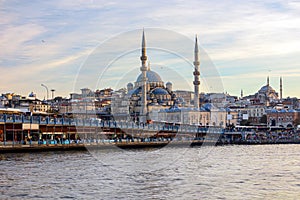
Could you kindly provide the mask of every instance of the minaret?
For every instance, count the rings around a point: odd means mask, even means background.
[[[280,77],[280,101],[282,98],[282,77]]]
[[[241,88],[241,100],[243,97],[243,90]]]
[[[140,119],[139,117],[140,122],[146,122],[147,108],[147,86],[146,88],[147,80],[146,73],[148,69],[146,65],[147,58],[146,53],[146,46],[144,30],[143,29],[142,42],[141,57],[140,57],[142,65],[140,68],[140,69],[142,73],[142,91],[141,102]]]
[[[269,75],[267,78],[267,86],[269,86]]]
[[[194,69],[195,71],[193,72],[194,78],[193,85],[194,83],[194,107],[198,109],[199,107],[199,88],[200,82],[199,78],[200,74],[199,68],[200,64],[199,57],[199,52],[198,47],[197,36],[196,34],[195,41],[194,57],[194,61],[193,63],[195,68]]]

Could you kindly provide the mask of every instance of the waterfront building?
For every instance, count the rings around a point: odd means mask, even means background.
[[[45,102],[38,99],[33,99],[35,100],[27,101],[25,102],[29,102],[29,111],[33,113],[46,113],[51,111],[51,105]],[[22,104],[21,102],[20,104]]]
[[[175,90],[174,93],[176,95],[177,99],[176,103],[181,107],[192,107],[194,104],[194,92],[190,91],[182,90]]]
[[[289,97],[288,97],[284,99],[282,99],[281,104],[285,109],[296,109],[300,108],[300,103],[298,99],[294,97],[293,98]]]
[[[91,89],[87,88],[82,88],[81,90],[81,94],[75,93],[71,93],[70,95],[70,99],[73,100],[82,100],[82,99],[86,100],[90,99],[88,100],[94,100],[95,98],[95,91],[94,93]]]
[[[226,127],[230,127],[229,126],[233,127],[239,125],[242,120],[243,113],[242,113],[240,109],[234,108],[225,108],[226,114]]]
[[[114,119],[118,121],[123,120],[125,121],[130,120],[129,113],[129,103],[126,89],[124,88],[122,88],[122,89],[112,92],[111,101],[111,113]]]
[[[222,108],[226,108],[227,106],[228,105],[236,102],[237,98],[236,96],[230,96],[229,94],[225,93],[205,93],[207,94],[202,94],[201,93],[200,98],[203,103],[211,103],[215,105],[217,107]]]
[[[206,125],[210,125],[211,119],[211,113],[210,111],[203,108],[199,109],[189,108],[185,108],[173,107],[169,109],[163,109],[159,111],[157,116],[159,117],[154,121],[165,121],[169,123],[182,124],[192,124],[206,126]]]
[[[73,114],[77,116],[75,117],[82,118],[91,117],[93,118],[98,117],[107,119],[111,119],[111,105],[112,101],[111,100],[113,92],[112,88],[107,88],[99,90],[93,91],[91,89],[87,88],[82,88],[80,94],[76,93],[71,93],[69,102],[67,101],[62,105],[60,106],[66,106],[62,108],[60,113],[63,114],[63,111],[67,111],[72,113]]]
[[[297,125],[298,122],[300,118],[300,112],[296,110],[288,110],[284,109],[280,110],[274,109],[268,109],[267,111],[266,109],[268,126],[273,127],[278,127],[291,128]]]
[[[0,104],[2,108],[11,108],[18,109],[23,112],[25,113],[27,112],[38,113],[42,113],[51,112],[51,105],[49,104],[45,101],[40,100],[36,98],[36,94],[32,92],[27,96],[22,96],[17,94],[11,93],[2,94],[1,99],[1,104]]]
[[[95,98],[99,101],[104,103],[104,104],[110,101],[112,96],[113,90],[114,89],[108,88],[103,88],[105,89],[97,90],[95,92]]]
[[[226,109],[222,108],[222,109],[216,107],[212,104],[208,103],[206,104],[205,104],[201,107],[197,109],[192,107],[176,107],[176,106],[169,109],[163,109],[158,112],[156,116],[157,117],[153,116],[154,121],[165,121],[171,123],[185,124],[189,124],[205,126],[217,126],[225,128],[226,124],[227,117],[227,113]]]
[[[263,104],[252,104],[247,107],[247,113],[249,117],[250,122],[254,124],[256,124],[260,123],[261,119],[266,113],[265,108],[266,110],[266,106]]]

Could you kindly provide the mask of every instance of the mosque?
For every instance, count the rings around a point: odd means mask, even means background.
[[[142,40],[141,57],[141,65],[140,69],[141,73],[137,78],[137,79],[134,83],[127,83],[127,90],[126,99],[128,103],[129,114],[134,121],[145,122],[152,120],[151,113],[158,113],[159,110],[173,108],[176,104],[177,98],[175,94],[172,90],[172,83],[170,82],[164,83],[159,74],[151,70],[150,62],[147,62],[145,34],[143,30]],[[200,74],[199,69],[200,61],[199,63],[197,38],[196,36],[195,49],[195,59],[194,64],[195,68],[194,75],[194,81],[195,91],[194,100],[195,108],[199,109],[199,87],[200,83],[199,78]]]
[[[144,30],[142,36],[141,54],[140,58],[141,62],[140,73],[135,82],[127,84],[127,91],[123,94],[119,96],[116,93],[111,107],[112,113],[115,119],[122,119],[145,123],[151,121],[167,121],[171,123],[177,123],[192,124],[224,126],[226,125],[227,117],[227,113],[226,109],[218,108],[211,104],[200,106],[199,102],[200,72],[199,68],[200,64],[197,35],[195,39],[194,56],[194,70],[193,74],[194,78],[193,82],[194,88],[193,94],[194,92],[193,107],[184,107],[180,106],[180,102],[181,96],[177,96],[173,90],[173,86],[171,82],[165,83],[162,79],[159,74],[152,70],[146,52],[146,42]],[[267,84],[261,87],[256,94],[243,98],[243,95],[241,91],[241,98],[244,99],[254,100],[265,105],[267,105],[278,102],[282,97],[282,80],[280,77],[280,95],[270,86],[269,77],[267,79]]]
[[[269,81],[269,77],[267,77],[267,84],[261,87],[255,95],[255,98],[261,103],[263,103],[267,105],[267,106],[271,103],[276,102],[280,99],[282,99],[282,78],[280,78],[280,97],[279,95],[270,85]]]

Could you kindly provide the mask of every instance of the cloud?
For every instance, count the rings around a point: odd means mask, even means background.
[[[60,1],[36,1],[32,2],[14,1],[1,1],[0,18],[0,68],[1,74],[7,74],[6,79],[10,84],[5,86],[1,86],[0,90],[18,90],[18,84],[12,81],[22,80],[27,81],[22,84],[28,88],[33,87],[42,80],[47,80],[56,87],[66,88],[60,92],[68,94],[73,85],[66,87],[64,83],[73,83],[79,66],[84,62],[88,55],[102,41],[109,39],[112,35],[136,29],[153,27],[169,29],[175,31],[193,39],[195,34],[198,34],[200,44],[208,55],[212,59],[225,81],[229,77],[241,77],[249,73],[255,75],[255,71],[264,72],[271,68],[273,74],[285,73],[286,76],[294,77],[299,74],[288,73],[298,68],[300,54],[299,50],[300,42],[300,6],[298,1],[264,1],[258,2],[248,1],[241,3],[237,1],[201,1],[193,0],[188,2],[176,0],[166,2],[156,1],[147,2],[143,1],[133,3],[128,1],[85,1],[81,0],[69,1]],[[177,70],[179,66],[175,57],[168,57],[162,62],[153,55],[152,59],[159,64],[170,63],[166,65]],[[139,48],[140,40],[140,35],[124,42],[134,42]],[[111,49],[108,53],[119,55],[117,50]],[[189,73],[183,71],[187,80],[191,79]],[[207,66],[204,57],[200,67]],[[251,79],[248,87],[257,83]],[[190,56],[185,56],[192,61],[192,48]],[[105,67],[99,63],[93,67]],[[59,78],[58,74],[64,80],[52,81]],[[33,84],[29,79],[36,79]],[[149,34],[149,45],[152,40]],[[280,70],[280,65],[286,68]],[[181,48],[181,44],[173,44],[177,45]]]
[[[17,60],[18,56],[22,56],[22,52],[25,48],[26,50],[25,43],[33,39],[43,33],[45,30],[44,28],[35,24],[23,24],[25,25],[1,27],[2,28],[0,32],[1,35],[0,40],[0,47],[1,49],[0,54],[0,58],[5,59],[12,59],[12,57]]]

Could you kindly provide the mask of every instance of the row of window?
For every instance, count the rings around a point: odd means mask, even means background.
[[[284,117],[286,118],[282,117],[270,117],[271,122],[272,120],[276,120],[277,119],[279,121],[284,121],[289,122],[293,121],[293,117],[289,116]]]

